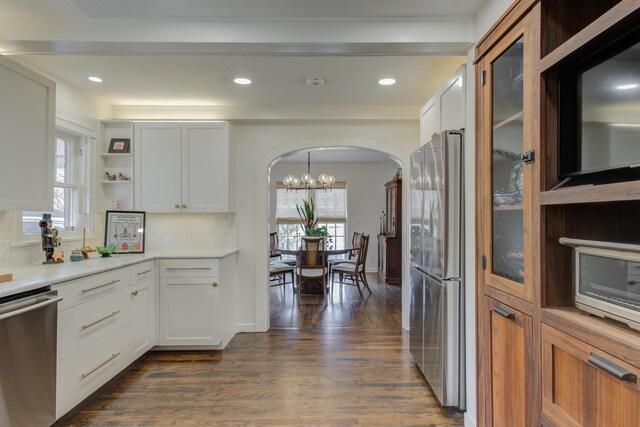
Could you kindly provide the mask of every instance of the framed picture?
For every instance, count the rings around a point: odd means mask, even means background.
[[[106,211],[105,236],[105,246],[115,246],[114,253],[144,253],[146,212],[126,211]]]
[[[109,146],[108,153],[130,153],[130,139],[125,139],[111,138]]]

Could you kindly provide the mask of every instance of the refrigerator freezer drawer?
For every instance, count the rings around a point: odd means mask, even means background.
[[[459,317],[460,313],[460,283],[456,281],[441,281],[426,275],[424,275],[424,367],[423,372],[432,389],[442,406],[460,406],[460,394],[459,379],[461,374],[460,367],[460,349],[459,345],[460,331]]]

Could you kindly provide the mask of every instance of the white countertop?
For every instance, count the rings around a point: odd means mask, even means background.
[[[157,259],[204,258],[223,258],[235,254],[239,250],[227,250],[223,251],[148,251],[143,254],[130,254],[114,255],[108,258],[100,258],[95,252],[89,260],[77,262],[71,262],[67,259],[64,263],[51,265],[26,265],[3,269],[12,273],[14,278],[12,281],[0,283],[0,298],[83,277],[146,261]]]

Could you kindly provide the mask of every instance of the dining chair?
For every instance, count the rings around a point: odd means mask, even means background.
[[[269,232],[270,244],[269,253],[270,259],[275,259],[273,258],[281,259],[281,254],[277,253],[276,249],[278,245],[278,237],[277,232],[271,232],[270,234]]]
[[[291,279],[292,289],[295,293],[295,286],[294,279],[295,267],[278,261],[272,261],[269,266],[270,278],[270,287],[279,286],[286,287],[287,282],[286,279],[287,274],[291,274]]]
[[[354,249],[349,252],[346,257],[335,258],[328,260],[329,268],[330,272],[332,266],[338,264],[346,262],[349,263],[355,263],[357,259],[358,250],[361,238],[364,233],[354,232],[352,238],[351,244]]]
[[[372,292],[369,286],[366,276],[366,263],[369,239],[369,235],[363,234],[361,237],[356,262],[352,263],[344,262],[345,263],[336,264],[331,267],[331,282],[335,284],[335,274],[338,273],[341,287],[345,284],[355,286],[362,297],[362,292],[360,288],[360,282],[362,282],[371,295]],[[344,279],[346,275],[352,279],[353,283],[345,282]]]
[[[325,245],[323,237],[309,236],[303,236],[302,241],[301,250],[296,258],[297,262],[296,270],[297,280],[297,287],[298,297],[300,297],[300,290],[302,285],[309,280],[322,280],[323,293],[326,298],[327,293],[326,284],[326,275],[327,271],[326,262],[326,254],[324,250]]]

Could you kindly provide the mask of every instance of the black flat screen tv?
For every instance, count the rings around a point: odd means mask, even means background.
[[[594,52],[570,68],[566,68],[558,74],[558,176],[568,185],[599,184],[640,179],[640,30],[636,30]]]

